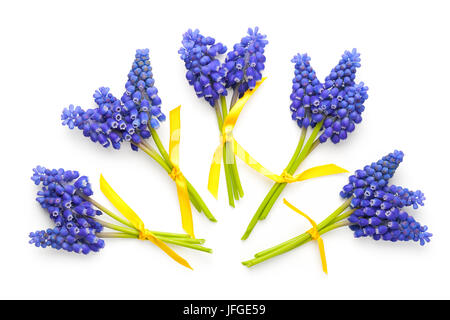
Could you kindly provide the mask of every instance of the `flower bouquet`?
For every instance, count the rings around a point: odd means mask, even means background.
[[[120,149],[122,143],[128,143],[133,151],[142,150],[159,164],[170,176],[176,182],[180,203],[183,227],[190,236],[194,238],[192,217],[189,200],[199,212],[203,212],[208,219],[215,222],[216,220],[198,193],[188,180],[182,174],[178,165],[179,128],[180,124],[179,116],[180,112],[178,108],[171,111],[171,136],[169,154],[165,149],[157,133],[160,123],[166,119],[161,110],[161,100],[155,87],[148,49],[137,50],[134,61],[125,86],[126,91],[119,100],[109,92],[109,88],[101,87],[93,95],[97,108],[84,110],[80,107],[71,105],[63,110],[61,118],[63,124],[72,129],[76,127],[93,142],[97,142],[106,148],[111,146],[115,149]],[[156,145],[157,150],[146,141],[151,137]]]
[[[405,211],[405,208],[411,206],[415,209],[422,205],[425,198],[421,191],[414,191],[394,185],[388,184],[403,159],[404,153],[397,150],[366,166],[349,177],[349,183],[344,186],[339,195],[346,201],[317,226],[311,219],[314,228],[302,234],[278,245],[255,254],[255,258],[244,262],[245,266],[250,267],[300,246],[312,240],[321,240],[320,236],[330,231],[342,227],[347,226],[353,231],[355,238],[369,237],[375,240],[395,241],[412,241],[419,242],[421,246],[430,241],[431,233],[427,232],[427,226],[423,226]],[[322,247],[321,252],[323,266],[326,273],[326,264]],[[304,215],[303,213],[285,201],[291,208]]]
[[[323,83],[318,80],[315,72],[310,64],[310,57],[306,54],[298,54],[291,60],[295,65],[290,107],[293,119],[301,129],[301,133],[297,147],[289,163],[282,174],[288,178],[273,180],[277,181],[262,202],[250,222],[241,240],[247,239],[258,221],[266,218],[282,191],[286,186],[287,182],[305,180],[304,178],[296,179],[290,179],[304,160],[320,145],[329,140],[336,144],[347,139],[348,134],[354,131],[356,125],[362,121],[361,114],[364,110],[364,103],[368,97],[367,93],[368,89],[363,82],[355,84],[355,74],[360,65],[360,54],[354,49],[350,51],[346,51],[336,67],[334,67]],[[306,141],[308,130],[312,131]]]
[[[235,200],[239,200],[244,194],[236,164],[233,144],[224,137],[224,123],[229,113],[238,101],[247,91],[255,88],[257,81],[261,81],[265,63],[264,49],[268,42],[265,35],[260,34],[257,26],[253,29],[249,28],[248,33],[241,41],[233,46],[233,50],[228,52],[223,63],[219,61],[218,56],[226,53],[227,47],[220,42],[216,43],[214,38],[202,36],[198,30],[189,30],[183,35],[182,46],[179,51],[180,57],[184,62],[187,70],[186,77],[190,85],[194,87],[197,97],[202,97],[214,108],[221,134],[222,153],[229,201],[230,206],[235,207]],[[220,163],[219,161],[217,174],[210,177],[208,188],[214,196],[218,198],[218,187],[220,171]],[[229,88],[233,93],[228,107],[226,98]]]
[[[33,232],[29,234],[31,244],[43,248],[50,247],[58,250],[62,249],[69,252],[88,254],[92,252],[97,252],[105,246],[104,238],[132,238],[151,241],[165,252],[172,258],[184,266],[191,268],[187,262],[165,244],[171,244],[211,253],[211,249],[203,247],[204,239],[193,239],[187,234],[181,234],[146,230],[142,221],[131,209],[114,191],[101,175],[100,182],[100,188],[105,195],[122,214],[125,218],[115,214],[92,198],[93,192],[87,176],[80,176],[78,171],[59,169],[49,169],[39,166],[33,169],[34,175],[30,178],[38,185],[43,185],[37,196],[36,200],[48,213],[55,225],[54,228]],[[107,214],[122,225],[118,225],[100,219],[101,214]],[[104,232],[105,228],[113,230],[115,232]]]

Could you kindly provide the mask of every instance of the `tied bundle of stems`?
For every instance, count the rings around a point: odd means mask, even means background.
[[[90,197],[83,196],[83,198],[104,213],[123,225],[123,226],[107,222],[94,217],[93,220],[99,222],[103,227],[114,230],[118,232],[103,232],[97,233],[98,238],[130,238],[139,239],[140,231],[133,226],[130,222],[117,215]],[[206,241],[203,239],[192,238],[187,234],[173,233],[149,230],[158,239],[166,243],[188,248],[209,253],[212,253],[212,249],[201,246]]]
[[[157,133],[157,131],[149,126],[150,132],[154,142],[156,146],[160,153],[159,153],[150,145],[143,140],[140,144],[137,144],[137,147],[143,151],[159,164],[166,172],[170,175],[173,169],[173,166],[170,160],[169,155],[161,141]],[[196,209],[199,213],[203,213],[209,220],[213,222],[217,222],[216,218],[214,217],[209,209],[201,197],[193,186],[185,176],[187,187],[189,194],[189,198],[192,204]]]
[[[412,191],[403,187],[389,184],[404,156],[403,152],[396,150],[360,170],[356,170],[340,193],[341,198],[346,199],[341,205],[317,226],[317,233],[321,235],[338,228],[348,226],[354,233],[354,238],[369,237],[375,240],[381,240],[394,242],[399,241],[411,241],[418,242],[422,246],[429,242],[432,234],[427,232],[428,227],[419,223],[405,211],[406,206],[416,209],[424,205],[425,196],[420,190]],[[300,235],[263,251],[256,253],[253,259],[242,262],[245,266],[250,267],[303,245],[314,239],[310,230]],[[287,203],[292,209],[300,211]]]
[[[107,87],[100,87],[93,95],[97,108],[84,110],[80,107],[71,105],[63,110],[61,117],[62,123],[72,129],[76,127],[93,142],[97,142],[106,148],[111,147],[119,150],[123,144],[129,144],[132,150],[136,151],[140,150],[144,152],[154,160],[172,177],[174,165],[171,161],[168,153],[162,143],[157,132],[161,122],[165,121],[166,117],[161,110],[161,100],[155,87],[148,49],[138,49],[125,85],[125,91],[120,99],[116,98]],[[196,190],[189,181],[185,178],[190,201],[197,211],[204,213],[209,220],[215,222],[217,221]],[[149,137],[155,142],[156,150],[148,141]]]
[[[305,141],[307,132],[307,128],[302,128],[300,138],[294,153],[290,160],[290,161],[285,170],[288,174],[293,175],[301,164],[320,143],[319,139],[317,137],[323,124],[323,121],[314,128],[314,129],[305,144]],[[247,239],[259,220],[264,220],[288,183],[275,183],[258,208],[250,222],[241,240]]]
[[[235,155],[232,149],[232,143],[228,141],[225,141],[223,147],[223,157],[224,169],[226,181],[229,203],[230,206],[235,207],[234,200],[238,200],[244,196],[244,192],[241,183],[236,163]],[[221,95],[220,100],[220,107],[217,99],[215,103],[215,108],[219,131],[221,134],[224,120],[227,117],[228,113],[227,103],[225,97]],[[231,101],[229,111],[233,107],[237,100],[238,95],[237,92],[237,88],[234,91],[233,97]]]
[[[124,214],[124,218],[116,214],[92,198],[93,192],[88,177],[82,176],[76,171],[60,169],[49,169],[39,166],[34,169],[32,179],[36,185],[42,185],[42,189],[38,191],[36,200],[48,213],[55,225],[53,229],[42,230],[30,233],[31,243],[38,247],[60,249],[70,252],[87,254],[91,252],[97,252],[104,248],[105,244],[102,238],[134,238],[144,240],[146,230],[142,223],[133,224],[129,217],[125,217],[125,211],[118,209]],[[151,235],[165,243],[184,247],[205,252],[212,253],[211,249],[202,246],[204,239],[193,239],[187,234],[173,233],[157,231],[150,231]],[[127,207],[127,211],[132,211],[128,206],[120,205],[123,201],[116,193],[105,193],[103,186],[108,185],[101,176],[100,186],[106,197],[116,206]],[[120,224],[112,223],[99,218],[105,213]],[[104,231],[111,228],[112,232]],[[138,229],[139,225],[143,228]],[[136,221],[141,219],[137,217]]]
[[[313,240],[311,235],[309,232],[305,232],[300,235],[284,242],[280,244],[256,253],[252,259],[242,262],[242,264],[248,267],[251,267],[264,261],[292,250]],[[346,201],[323,221],[317,225],[318,234],[322,235],[328,232],[341,227],[351,225],[346,219],[356,210],[349,207],[352,199]]]

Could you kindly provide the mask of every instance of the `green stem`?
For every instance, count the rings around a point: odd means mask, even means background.
[[[79,193],[80,196],[85,200],[89,202],[99,209],[100,210],[108,215],[112,218],[121,223],[133,229],[135,229],[133,225],[127,220],[117,215],[93,199],[84,195],[85,194]]]
[[[337,218],[343,211],[349,207],[351,200],[352,199],[348,199],[339,207],[332,213],[320,223],[317,225],[319,231],[327,226]],[[267,254],[278,249],[298,240],[298,236],[294,238],[286,241],[280,244],[270,248],[262,251],[255,254],[255,257],[259,257]]]
[[[228,165],[228,170],[229,168],[231,182],[233,187],[232,186],[234,196],[236,200],[239,200],[240,196],[237,179],[235,175],[236,172],[237,174],[237,169],[234,155],[231,149],[232,147],[230,142],[225,142],[224,147],[225,147],[226,161],[225,163]]]
[[[236,158],[234,152],[233,152],[231,143],[226,143],[227,145],[226,150],[227,148],[227,157],[229,161],[227,162],[230,164],[231,170],[232,181],[233,185],[233,189],[236,200],[238,200],[244,196],[244,192],[242,186],[239,175],[236,162]],[[221,96],[221,100],[222,110],[226,110],[227,106],[225,97]],[[230,111],[231,109],[235,102],[235,100],[233,104],[233,98],[230,104]]]
[[[193,204],[192,199],[196,201],[201,209],[202,210],[198,210],[199,212],[203,212],[208,219],[213,222],[217,222],[216,218],[214,217],[205,203],[196,190],[189,181],[185,176],[185,178],[186,182],[191,201]]]
[[[166,237],[159,235],[166,233],[164,232],[150,231],[159,239],[170,239],[184,242],[189,243],[202,244],[206,241],[203,239],[196,239],[186,238],[185,235],[181,234],[180,233],[180,237]],[[97,233],[97,236],[103,238],[138,238],[138,236],[133,234],[126,233],[120,232],[100,232],[102,233]]]
[[[166,243],[168,243],[201,251],[205,252],[212,253],[212,249],[204,247],[200,245],[186,241],[187,240],[176,240],[173,238],[166,238],[154,235],[160,240]],[[120,232],[103,232],[96,235],[100,238],[133,238],[135,239],[139,237],[137,236]],[[188,239],[191,240],[195,240],[193,239]],[[204,239],[199,239],[202,240]]]
[[[200,245],[188,243],[182,241],[174,240],[170,238],[165,238],[167,239],[162,239],[160,240],[165,242],[189,248],[205,252],[212,253],[212,249],[204,247]]]
[[[233,93],[230,103],[230,111],[232,107],[233,108],[238,99],[239,95],[239,93],[238,89],[239,85],[238,86],[237,85],[233,91]]]
[[[157,238],[161,240],[166,242],[170,240],[171,242],[172,240],[175,241],[182,242],[188,244],[198,244],[200,245],[204,243],[205,241],[205,239],[200,239],[184,238],[166,237],[158,235],[157,234],[152,232]]]
[[[172,170],[171,165],[168,164],[151,146],[146,146],[142,144],[137,144],[136,146],[146,153],[148,155],[157,162],[160,166],[164,168],[165,171],[169,174],[170,174]]]
[[[351,199],[348,199],[331,214],[325,219],[320,223],[319,222],[318,228],[321,229],[325,228],[326,227],[332,223],[337,217],[349,207],[353,198],[349,198]]]
[[[223,154],[224,170],[226,181],[228,197],[230,206],[235,207],[234,200],[233,188],[232,184],[230,168],[227,162],[226,143],[223,146]]]
[[[282,247],[272,251],[264,255],[253,258],[253,259],[242,262],[242,264],[248,267],[251,267],[257,264],[279,255],[283,254],[312,240],[311,235],[306,232],[301,235],[293,239],[294,241],[289,242],[289,243]],[[347,221],[343,221],[326,227],[321,230],[319,230],[319,234],[322,235],[337,228],[349,225]]]
[[[234,155],[233,151],[230,150],[230,151],[233,155],[233,161],[232,168],[233,176],[235,179],[235,185],[237,186],[237,190],[240,198],[244,197],[244,193],[237,167],[235,155]]]
[[[229,156],[227,150],[227,146],[228,142],[223,143],[223,156],[224,170],[226,181],[228,197],[230,206],[235,207],[234,201],[235,193],[235,189],[233,185],[234,181],[233,180],[232,173],[233,175],[232,169],[230,165]],[[225,120],[228,114],[226,102],[224,97],[222,97],[221,100],[222,118]],[[224,128],[220,129],[222,135],[222,129]],[[226,137],[222,137],[223,139]]]
[[[150,230],[153,235],[159,239],[166,242],[170,241],[174,241],[181,242],[189,244],[203,244],[205,241],[205,239],[193,239],[188,237],[190,235],[169,233]],[[136,238],[139,237],[139,231],[134,229],[130,229],[123,227],[95,218],[96,221],[100,223],[105,227],[113,230],[120,231],[119,233],[129,235],[127,236],[132,237]]]
[[[328,224],[330,225],[334,224],[348,218],[356,209],[351,209],[345,212],[341,215],[337,217],[332,221]]]
[[[241,239],[246,240],[259,220],[261,213],[264,209],[272,197],[278,186],[278,183],[275,183],[272,187],[269,192],[263,200],[256,212],[253,216],[244,234]],[[290,160],[290,161],[286,169],[288,171],[294,163],[301,151],[305,140],[307,131],[306,128],[302,128],[301,135],[298,143],[294,153]]]
[[[219,131],[221,132],[223,124],[223,120],[221,110],[219,105],[218,100],[215,101],[215,105],[214,107],[218,124]]]
[[[97,218],[91,218],[94,220],[100,223],[105,227],[114,230],[119,231],[123,233],[137,237],[139,236],[139,231],[138,231],[135,229],[134,228],[132,229],[125,227],[120,226],[104,221]]]
[[[170,163],[170,159],[169,155],[163,145],[156,130],[152,128],[150,124],[149,123],[148,127],[151,133],[151,135],[160,153],[166,162],[167,163],[169,164]]]
[[[168,174],[170,174],[173,168],[170,158],[163,145],[160,140],[158,135],[154,129],[151,129],[153,138],[158,149],[163,156],[162,157],[149,145],[143,141],[140,148],[161,165],[165,169]],[[198,212],[202,212],[201,206],[199,203],[198,198],[194,197],[190,197],[191,202]],[[151,128],[151,126],[148,127]]]
[[[175,241],[179,243],[192,244],[202,244],[206,241],[203,239],[195,239],[189,238],[188,239],[189,235],[169,233],[149,230],[153,235],[162,241],[172,243],[171,241]],[[114,230],[119,231],[132,237],[138,238],[140,234],[138,230],[119,226],[96,218],[92,218],[96,221],[100,223],[105,227]]]
[[[203,212],[208,219],[214,222],[217,221],[208,208],[196,190],[188,180],[185,176],[185,179],[187,183],[188,189],[190,195],[190,199],[192,203],[198,212]],[[158,149],[163,156],[166,162],[169,167],[171,171],[173,167],[171,163],[170,158],[161,141],[158,135],[153,128],[152,135],[154,139],[156,145]]]
[[[191,239],[190,236],[191,235],[186,234],[172,233],[156,231],[150,231],[156,236],[168,237],[173,238],[182,238]]]
[[[103,224],[106,227],[116,230],[124,232],[130,232],[134,235],[138,234],[134,226],[129,222],[116,215],[105,207],[103,206],[93,199],[85,196],[81,194],[83,198],[91,203],[100,210],[107,214],[114,219],[123,224],[131,228],[132,229],[126,229],[122,227],[97,219],[96,220]],[[202,239],[191,239],[189,235],[185,234],[172,233],[155,231],[151,231],[155,236],[167,238],[185,239],[189,242],[192,240],[199,241],[205,241]]]
[[[135,238],[137,237],[129,234],[128,234],[120,232],[101,232],[96,234],[98,238]]]

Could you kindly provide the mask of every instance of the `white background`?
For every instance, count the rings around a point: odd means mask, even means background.
[[[449,93],[448,1],[220,1],[177,1],[75,1],[71,4],[59,1],[13,1],[0,4],[0,83],[2,112],[1,129],[1,167],[0,298],[123,298],[180,299],[237,298],[254,299],[364,298],[449,298],[450,281],[448,189]],[[301,131],[291,119],[289,109],[293,64],[289,61],[296,52],[308,52],[319,78],[323,79],[346,49],[358,48],[363,62],[356,78],[370,87],[364,120],[344,143],[320,145],[301,168],[333,162],[353,171],[396,149],[404,150],[405,157],[392,182],[412,189],[421,189],[427,197],[426,206],[412,213],[435,234],[429,246],[421,247],[416,243],[394,243],[354,238],[347,228],[324,235],[329,272],[327,277],[322,272],[316,243],[311,243],[250,269],[239,264],[256,252],[300,234],[310,227],[307,221],[278,201],[266,221],[259,223],[250,238],[243,243],[240,238],[253,214],[272,183],[239,162],[239,170],[246,194],[235,209],[228,208],[224,178],[221,182],[219,201],[215,200],[206,189],[210,160],[219,140],[215,114],[205,101],[196,98],[184,77],[185,68],[177,53],[183,32],[188,28],[196,28],[231,47],[255,24],[268,36],[266,81],[244,109],[234,132],[236,139],[258,160],[275,172],[282,172],[294,149]],[[51,226],[49,218],[34,200],[38,188],[30,180],[33,166],[39,165],[54,168],[76,169],[91,178],[97,200],[110,206],[98,189],[98,174],[103,173],[113,187],[141,216],[150,229],[182,233],[175,185],[161,168],[143,153],[132,152],[126,147],[118,152],[90,142],[78,131],[71,131],[60,125],[60,111],[71,103],[88,108],[95,105],[91,95],[98,86],[109,86],[117,97],[121,96],[135,49],[150,47],[150,57],[165,113],[182,103],[181,168],[201,194],[219,221],[216,225],[194,212],[196,235],[207,239],[206,245],[214,249],[212,255],[185,249],[175,248],[196,270],[191,271],[176,264],[150,243],[128,239],[108,240],[103,252],[84,256],[48,249],[35,248],[27,243],[29,232]],[[288,186],[282,195],[319,222],[341,203],[338,193],[349,175],[337,175]],[[169,125],[167,121],[158,131],[167,146]]]

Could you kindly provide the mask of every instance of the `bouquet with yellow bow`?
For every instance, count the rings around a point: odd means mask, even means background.
[[[252,167],[276,182],[264,199],[251,220],[242,238],[244,240],[248,238],[258,221],[265,219],[284,188],[289,183],[326,175],[345,172],[347,171],[333,164],[311,168],[299,174],[293,176],[300,165],[318,146],[330,140],[335,144],[347,139],[348,134],[354,131],[357,124],[362,121],[361,115],[365,108],[364,103],[368,97],[367,93],[368,89],[362,82],[357,84],[355,80],[357,70],[360,66],[360,54],[354,49],[350,51],[345,51],[336,67],[334,67],[324,82],[320,82],[310,64],[310,57],[306,54],[298,54],[291,60],[295,65],[290,107],[292,118],[301,129],[299,141],[292,158],[281,175],[273,174],[254,161]]]
[[[182,219],[182,227],[194,239],[194,229],[190,201],[199,212],[203,212],[208,219],[215,222],[216,220],[196,190],[181,172],[179,165],[180,119],[180,107],[176,108],[170,112],[170,134],[169,153],[164,147],[157,133],[160,123],[166,119],[161,110],[161,100],[158,95],[158,91],[154,85],[154,80],[149,58],[149,49],[137,50],[134,61],[125,86],[126,91],[120,100],[109,92],[109,88],[101,87],[93,94],[98,107],[94,109],[83,110],[82,108],[71,105],[63,111],[61,118],[63,125],[67,125],[71,129],[78,127],[91,141],[100,143],[104,148],[111,147],[119,150],[121,145],[128,142],[132,150],[136,151],[140,150],[144,152],[157,162],[176,183]],[[152,138],[156,146],[156,149],[147,142],[147,138]]]
[[[318,241],[323,270],[327,274],[327,267],[323,242],[321,235],[336,229],[348,226],[353,233],[355,238],[371,238],[377,241],[388,241],[392,242],[405,241],[417,242],[422,246],[431,241],[432,233],[428,232],[428,227],[419,223],[406,209],[411,206],[415,210],[424,205],[425,195],[419,190],[413,191],[397,185],[389,184],[400,164],[403,160],[404,155],[402,151],[395,150],[377,161],[367,165],[356,171],[348,179],[348,183],[343,186],[340,196],[344,199],[343,203],[326,218],[321,223],[317,224],[304,213],[285,200],[283,201],[288,207],[307,218],[311,223],[313,227],[305,233],[272,247],[255,254],[254,258],[243,262],[245,266],[250,267],[299,247],[314,239]]]
[[[227,53],[223,64],[216,58],[228,51],[226,46],[212,38],[201,35],[198,29],[194,30],[189,29],[183,36],[182,47],[179,52],[187,70],[186,78],[193,87],[198,97],[203,98],[215,109],[219,130],[221,134],[221,151],[214,156],[215,174],[210,176],[208,188],[217,199],[221,162],[223,158],[228,197],[230,206],[235,207],[235,200],[239,200],[244,194],[236,164],[232,140],[230,139],[232,128],[229,124],[230,120],[229,114],[236,108],[238,99],[243,97],[246,92],[255,88],[257,84],[262,78],[265,60],[264,49],[268,42],[265,35],[259,33],[259,28],[248,28],[248,34]],[[229,106],[227,106],[226,98],[229,89],[233,90]]]
[[[192,239],[190,235],[147,230],[139,216],[125,203],[104,178],[100,175],[100,189],[106,197],[123,216],[116,214],[92,198],[93,192],[88,177],[80,175],[78,171],[59,169],[47,169],[38,165],[33,171],[32,179],[36,185],[43,185],[37,196],[36,201],[47,211],[55,226],[51,228],[30,233],[30,243],[38,247],[47,248],[47,247],[70,252],[87,254],[100,251],[105,245],[104,238],[133,238],[141,240],[148,240],[157,246],[173,259],[185,267],[192,269],[188,262],[171,249],[167,244],[180,246],[211,253],[211,249],[203,247],[204,239]],[[120,224],[111,223],[99,218],[104,214],[108,215]],[[113,232],[104,231],[110,228]]]

